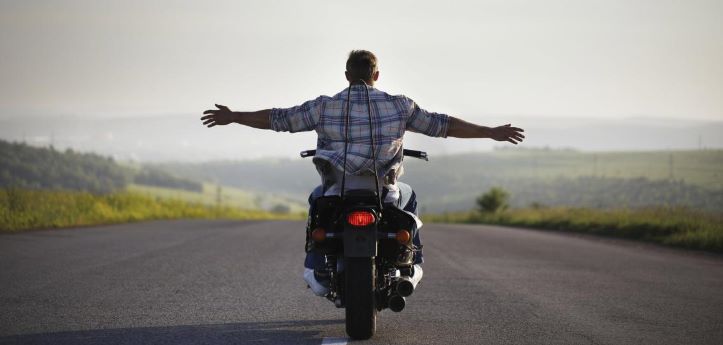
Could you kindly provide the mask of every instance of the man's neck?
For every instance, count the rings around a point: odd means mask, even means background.
[[[371,87],[375,86],[373,82],[369,82],[360,80],[358,81],[350,82],[350,86],[357,85],[363,85],[365,84]]]

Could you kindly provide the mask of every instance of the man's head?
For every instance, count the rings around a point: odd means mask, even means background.
[[[349,55],[346,65],[346,73],[345,71],[346,79],[350,82],[355,82],[363,79],[368,85],[373,85],[379,76],[379,72],[377,68],[377,57],[372,53],[365,50],[353,50]]]

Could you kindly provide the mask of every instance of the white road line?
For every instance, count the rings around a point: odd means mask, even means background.
[[[348,339],[346,338],[323,338],[321,345],[346,345],[348,341]]]

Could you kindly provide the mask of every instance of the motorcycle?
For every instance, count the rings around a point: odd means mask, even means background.
[[[377,313],[387,308],[395,312],[400,312],[405,308],[406,298],[412,295],[423,274],[421,268],[413,264],[415,253],[421,249],[416,247],[412,240],[419,230],[416,216],[393,205],[382,203],[378,190],[345,190],[340,195],[322,196],[315,200],[314,213],[310,215],[306,233],[306,251],[314,251],[325,260],[322,275],[329,277],[329,293],[325,296],[339,308],[345,308],[346,332],[352,339],[368,339],[375,334]],[[403,155],[428,160],[426,152],[403,149]],[[315,149],[301,152],[301,157],[314,157]]]

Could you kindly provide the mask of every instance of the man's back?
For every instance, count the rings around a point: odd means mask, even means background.
[[[406,96],[393,96],[372,87],[379,77],[376,55],[366,50],[355,50],[350,53],[346,63],[345,77],[350,84],[351,92],[350,123],[348,129],[347,164],[344,168],[344,143],[347,136],[346,119],[347,89],[332,97],[322,96],[295,107],[283,109],[275,108],[249,112],[233,112],[225,106],[216,104],[218,110],[206,110],[201,120],[208,127],[237,123],[255,128],[294,132],[316,130],[318,134],[316,160],[324,160],[337,169],[352,175],[373,174],[373,162],[369,129],[374,128],[375,155],[377,159],[378,175],[384,175],[393,170],[399,173],[402,156],[402,141],[405,130],[410,130],[434,137],[487,138],[516,144],[524,139],[523,130],[509,124],[496,127],[480,126],[451,116],[424,111]],[[371,110],[367,108],[366,85],[369,85],[369,102]]]
[[[370,128],[374,130],[374,144],[379,175],[383,176],[392,171],[399,171],[402,157],[402,142],[405,131],[410,130],[434,137],[445,137],[449,123],[449,115],[428,112],[418,107],[411,99],[401,95],[395,96],[369,86],[367,99],[365,84],[352,84],[350,94],[348,88],[331,97],[322,96],[295,107],[283,109],[272,109],[270,119],[272,130],[294,132],[315,130],[318,135],[316,158],[324,160],[340,171],[343,170],[345,139],[347,135],[346,127],[347,101],[350,100],[346,173],[352,175],[372,175],[373,170],[372,150]],[[368,110],[371,106],[371,116]]]

